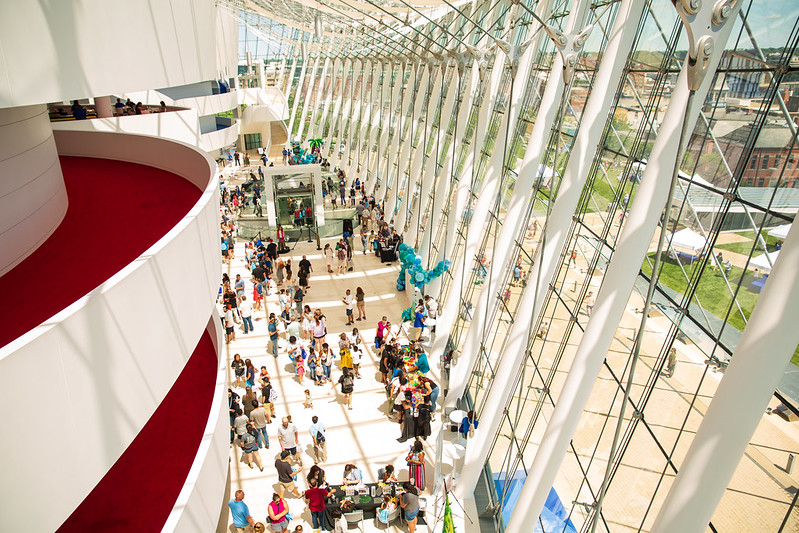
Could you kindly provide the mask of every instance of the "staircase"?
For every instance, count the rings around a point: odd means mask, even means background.
[[[268,153],[269,160],[277,162],[278,164],[282,163],[282,151],[286,144],[288,139],[287,127],[283,121],[271,121],[271,136],[270,147]]]

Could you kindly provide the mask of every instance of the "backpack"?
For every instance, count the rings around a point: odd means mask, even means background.
[[[354,384],[353,380],[351,376],[344,376],[342,383],[342,392],[346,394],[352,393],[353,389],[353,384]]]
[[[339,248],[337,252],[337,257],[339,260],[343,260],[347,257],[343,248]]]

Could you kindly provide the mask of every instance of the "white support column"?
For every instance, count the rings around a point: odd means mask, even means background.
[[[302,97],[303,86],[307,70],[308,60],[309,59],[305,54],[302,59],[302,65],[299,80],[294,92],[294,98],[288,128],[288,143],[290,144],[293,138],[293,127],[299,102]]]
[[[488,123],[494,104],[504,66],[504,55],[498,52],[482,102],[477,103],[481,106],[479,112],[476,131],[472,140],[472,148],[468,154],[461,174],[457,191],[455,211],[449,213],[445,238],[446,248],[443,256],[453,262],[451,268],[452,282],[446,300],[439,297],[439,305],[445,304],[436,324],[437,333],[431,351],[431,358],[436,359],[442,356],[447,344],[450,329],[461,310],[460,297],[463,285],[463,277],[461,273],[472,266],[472,257],[468,257],[466,249],[457,259],[453,257],[456,241],[456,230],[461,221],[468,203],[475,152],[481,149],[484,141]],[[475,64],[472,72],[478,73],[480,68]],[[479,92],[481,84],[475,84],[475,91]]]
[[[280,71],[278,76],[277,85],[278,89],[282,91],[283,85],[284,80],[286,76],[286,56],[284,55],[281,61]]]
[[[385,93],[385,62],[379,62],[380,73],[375,75],[373,80],[382,80],[378,85],[376,97],[377,110],[370,104],[370,122],[369,137],[363,167],[363,174],[361,178],[367,194],[371,194],[373,190],[375,177],[376,173],[375,162],[378,152],[377,148],[379,142],[378,133],[382,120],[382,116]],[[374,68],[377,69],[377,63]]]
[[[339,118],[342,101],[342,97],[345,80],[344,78],[346,70],[345,66],[346,60],[342,58],[340,61],[341,66],[338,77],[334,74],[331,80],[331,95],[336,92],[335,102],[333,106],[333,111],[331,117],[331,122],[328,130],[329,138],[324,147],[324,157],[330,159],[331,157],[331,147],[333,143],[333,135]],[[324,127],[322,127],[321,133],[324,133]],[[338,85],[338,91],[335,90]]]
[[[438,155],[437,150],[441,145],[446,133],[446,129],[454,104],[457,88],[457,83],[450,83],[441,108],[439,125],[436,134],[437,141],[433,143],[433,148],[426,165],[420,176],[421,190],[415,208],[417,217],[412,217],[406,234],[405,242],[414,247],[420,254],[427,251],[420,246],[425,234],[432,224],[430,220],[422,228],[418,222],[420,218],[425,216],[427,209],[431,203],[430,196],[434,186],[438,189],[440,188],[439,177],[436,173],[437,169]],[[447,78],[448,64],[444,63],[439,66],[439,72],[436,78],[436,83],[440,86],[435,96],[437,101],[443,88],[443,84]],[[430,115],[430,122],[436,111],[435,106]],[[429,266],[432,258],[424,257]],[[455,81],[456,73],[448,79]],[[445,196],[443,188],[438,196]],[[432,219],[432,212],[428,218]]]
[[[387,169],[386,173],[388,190],[384,205],[384,210],[387,220],[392,220],[394,208],[400,182],[399,172],[401,168],[400,153],[400,139],[402,130],[407,112],[413,102],[412,91],[402,87],[401,94],[401,98],[402,104],[400,108],[400,113],[397,119],[394,134],[389,152],[387,154]],[[410,85],[416,74],[416,64],[409,67],[406,63],[404,69],[411,69],[410,75],[408,79],[408,85]],[[395,161],[397,164],[396,172],[394,166]],[[398,81],[402,85],[402,78]]]
[[[285,96],[288,102],[289,93],[291,90],[291,85],[293,80],[296,67],[297,59],[297,55],[293,55],[291,63],[289,69],[286,71],[285,76],[281,76],[281,83],[279,87],[281,91]],[[283,65],[285,68],[285,61]]]
[[[331,62],[330,58],[325,58],[323,64],[321,75],[316,86],[316,94],[313,100],[311,111],[311,117],[308,135],[309,138],[318,138],[317,132],[321,123],[321,118],[318,114],[319,108],[323,100],[324,96],[325,85],[327,80],[327,75]]]
[[[726,370],[657,516],[651,531],[657,533],[678,531],[687,532],[704,532],[730,482],[799,341],[799,268],[799,229],[795,223],[788,235]]]
[[[114,116],[114,114],[110,96],[99,96],[94,98],[95,111],[97,118],[109,118]]]
[[[312,175],[312,180],[314,192],[314,214],[317,228],[325,224],[324,206],[322,192],[321,166],[317,164],[309,165],[309,170]]]
[[[342,88],[344,101],[342,107],[341,115],[339,119],[339,133],[335,151],[331,159],[331,163],[340,168],[342,167],[344,153],[341,148],[347,137],[347,130],[349,126],[347,121],[350,116],[353,102],[353,93],[356,80],[355,76],[356,66],[356,59],[354,58],[349,60],[350,68],[346,69],[343,79],[344,84]],[[345,81],[349,79],[348,83]]]
[[[598,293],[595,305],[554,410],[548,424],[517,503],[518,512],[514,513],[506,529],[508,533],[525,533],[539,516],[592,390],[627,303],[639,270],[657,227],[667,200],[673,163],[678,158],[680,133],[684,120],[688,121],[688,132],[692,131],[713,77],[707,76],[696,93],[693,106],[689,110],[688,67],[684,64],[678,78],[635,199]],[[733,24],[726,24],[718,34],[714,49],[707,62],[708,72],[715,72]]]
[[[354,164],[357,171],[357,175],[363,183],[366,178],[367,172],[366,167],[370,153],[372,134],[371,125],[373,114],[376,114],[373,109],[375,96],[378,65],[374,61],[370,59],[369,78],[369,91],[367,95],[364,99],[360,131],[357,136],[358,142]],[[365,161],[362,161],[362,154],[365,149],[366,152]]]
[[[453,134],[452,145],[448,151],[447,160],[443,166],[442,172],[446,173],[448,188],[441,190],[446,192],[446,196],[454,195],[454,200],[450,203],[450,208],[446,215],[446,226],[438,236],[435,232],[439,231],[440,218],[444,214],[443,207],[446,203],[446,197],[440,209],[434,211],[434,215],[439,221],[431,225],[427,231],[424,241],[429,241],[438,247],[438,252],[431,264],[435,264],[451,256],[445,256],[447,245],[450,241],[445,239],[451,238],[465,206],[468,195],[469,179],[461,179],[457,181],[453,178],[451,164],[459,149],[466,132],[466,122],[474,103],[475,89],[478,79],[478,73],[476,68],[471,68],[463,89],[463,99],[461,103],[457,120],[458,128]],[[426,293],[433,295],[439,295],[442,280],[440,276],[426,286]],[[441,322],[439,317],[437,331],[448,332],[452,324],[445,328],[440,327]],[[465,72],[457,75],[467,76]],[[433,237],[437,239],[434,243]],[[426,244],[423,249],[427,249]]]
[[[343,118],[347,110],[348,99],[346,93],[348,83],[347,80],[351,76],[350,72],[352,68],[352,59],[346,58],[343,64],[338,97],[335,110],[334,123],[338,129],[338,136],[336,140],[335,147],[329,155],[329,160],[332,166],[337,166],[338,162],[344,122]],[[334,130],[332,125],[330,131],[332,136]]]
[[[411,129],[408,140],[409,160],[406,193],[406,197],[403,202],[401,211],[402,213],[396,226],[397,231],[404,234],[406,225],[412,221],[408,220],[413,210],[413,194],[421,168],[424,157],[425,145],[424,147],[425,132],[420,133],[419,142],[415,150],[412,146],[412,141],[417,132]],[[437,103],[440,92],[440,82],[441,70],[436,68],[436,78],[431,81],[433,65],[427,63],[420,87],[424,87],[425,97],[417,96],[414,114],[416,126],[421,122],[423,114],[428,115],[423,126],[429,133],[429,122],[433,119],[430,110],[430,106]],[[422,104],[426,98],[429,102],[426,110],[422,109]]]
[[[352,162],[353,146],[357,144],[356,133],[356,124],[359,119],[360,115],[363,91],[365,76],[363,59],[358,59],[354,72],[351,90],[352,99],[349,116],[350,120],[348,127],[346,145],[346,156],[342,155],[342,159],[343,165],[339,165],[345,169],[349,183],[353,178],[351,175],[353,173]]]
[[[627,59],[627,53],[632,43],[644,5],[634,0],[624,0],[620,8],[583,115],[582,124],[572,150],[572,154],[563,175],[556,200],[550,215],[549,224],[544,228],[546,247],[541,256],[539,251],[522,294],[512,327],[490,388],[484,396],[482,411],[493,415],[481,419],[481,430],[469,439],[463,469],[454,493],[460,498],[471,496],[490,452],[494,437],[502,422],[501,414],[514,392],[509,386],[524,360],[531,326],[541,309],[546,293],[545,284],[536,290],[535,281],[541,268],[541,279],[544,284],[554,275],[561,249],[565,243],[571,217],[575,209],[591,167],[594,152],[601,139],[607,117]],[[537,165],[531,164],[527,156],[533,143],[534,132],[520,170],[519,180],[525,174],[537,175]]]
[[[307,116],[308,108],[311,102],[315,89],[315,85],[317,76],[316,75],[318,69],[319,55],[313,61],[310,79],[309,80],[308,89],[304,96],[304,100],[298,120],[299,120],[297,136],[301,143]]]
[[[399,99],[402,74],[402,69],[400,65],[397,65],[398,71],[395,79],[393,72],[395,67],[393,60],[389,65],[392,78],[388,89],[389,107],[388,105],[389,113],[384,117],[383,130],[377,156],[376,169],[376,173],[380,178],[380,183],[379,188],[373,190],[376,200],[383,201],[386,196],[388,172],[388,168],[386,164],[380,172],[383,160],[386,160],[386,151],[390,149],[389,139],[393,140],[390,134],[392,118]],[[372,186],[377,187],[376,180]]]
[[[497,305],[497,288],[506,273],[506,263],[515,246],[514,242],[523,222],[524,214],[532,198],[539,167],[546,152],[547,142],[554,124],[565,85],[562,73],[563,61],[560,54],[556,54],[538,110],[536,121],[526,148],[525,154],[504,221],[491,256],[491,266],[482,290],[476,291],[479,295],[472,311],[472,319],[456,364],[452,370],[445,405],[452,406],[463,395],[474,365],[481,352],[481,340],[485,334],[487,305]],[[580,30],[588,10],[588,2],[580,2],[571,10],[565,26],[565,34],[571,34]],[[516,123],[524,96],[526,83],[516,83],[508,114],[512,127]],[[531,45],[524,53],[519,65],[518,80],[526,80],[532,67],[532,60],[538,56],[538,46]],[[503,148],[498,137],[489,165],[490,177],[496,181],[502,171]],[[473,229],[478,234],[483,232],[482,226]],[[504,141],[504,129],[500,133]],[[547,11],[542,18],[548,18]],[[494,300],[489,304],[489,298]]]

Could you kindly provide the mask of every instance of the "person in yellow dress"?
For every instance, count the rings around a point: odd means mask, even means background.
[[[353,369],[353,361],[350,346],[350,342],[346,334],[342,332],[340,335],[339,346],[339,352],[341,359],[341,367],[342,369],[346,368]]]

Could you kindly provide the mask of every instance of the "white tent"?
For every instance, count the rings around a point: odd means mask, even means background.
[[[775,238],[779,240],[785,240],[789,231],[791,227],[791,224],[786,224],[777,227],[769,231],[768,235]]]
[[[689,228],[685,228],[673,234],[670,244],[671,249],[675,252],[692,256],[694,258],[701,257],[706,244],[706,239],[699,234]]]
[[[537,176],[539,178],[550,178],[554,176],[554,172],[552,168],[544,164],[539,164]]]
[[[765,273],[770,273],[772,266],[777,259],[779,252],[778,250],[773,252],[761,254],[753,258],[749,263],[749,268],[758,270]]]

